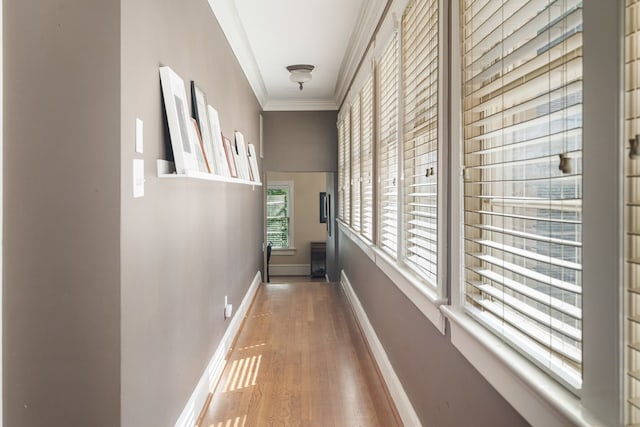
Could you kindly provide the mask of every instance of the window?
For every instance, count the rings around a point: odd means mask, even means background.
[[[267,231],[267,241],[273,244],[273,249],[293,249],[293,226],[292,222],[293,214],[293,205],[292,201],[293,197],[293,182],[273,182],[268,184],[267,193],[266,225]]]
[[[562,0],[541,2],[462,0],[462,72],[465,182],[464,187],[464,227],[465,309],[472,316],[566,386],[576,390],[581,388],[582,380],[582,21],[582,1]]]
[[[403,143],[404,163],[404,261],[433,287],[437,287],[438,245],[438,136],[439,54],[439,18],[438,0],[414,0],[407,8],[403,17],[402,28],[403,41],[402,46],[403,63],[402,70],[404,86],[404,139]]]
[[[628,424],[640,424],[640,162],[639,158],[640,130],[640,76],[640,0],[627,0],[626,12],[625,53],[625,103],[626,107],[625,112],[626,169],[626,246],[627,253],[625,257],[627,265],[626,283],[627,289],[627,333],[628,337],[626,398],[627,403],[626,414]],[[631,149],[635,143],[636,147],[635,156]]]
[[[371,75],[367,80],[361,92],[360,98],[361,102],[361,219],[361,230],[362,236],[371,241],[373,240],[373,135],[373,78]]]
[[[378,223],[379,233],[378,244],[383,251],[396,259],[398,246],[397,236],[398,232],[398,186],[399,182],[398,171],[398,81],[399,71],[398,35],[394,33],[393,38],[384,52],[379,62],[377,75],[379,98],[378,121],[379,125],[378,142],[378,188],[379,212]]]

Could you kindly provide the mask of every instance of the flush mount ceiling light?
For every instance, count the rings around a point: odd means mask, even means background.
[[[307,82],[311,81],[312,77],[311,73],[315,67],[313,65],[301,64],[291,65],[286,67],[290,74],[290,81],[298,84],[300,90],[303,90],[303,84]]]

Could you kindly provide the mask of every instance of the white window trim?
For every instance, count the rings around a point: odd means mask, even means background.
[[[585,106],[583,114],[584,185],[583,258],[583,288],[585,292],[583,311],[589,314],[585,324],[583,387],[579,397],[562,386],[464,312],[463,271],[463,211],[461,89],[459,2],[455,0],[446,7],[445,29],[452,23],[450,44],[450,77],[448,82],[451,89],[446,96],[450,103],[449,134],[442,134],[449,149],[449,159],[442,164],[448,168],[448,193],[445,197],[449,222],[446,253],[449,257],[445,281],[438,284],[443,293],[449,285],[449,302],[421,286],[419,278],[358,234],[342,221],[338,221],[340,231],[358,246],[369,259],[400,289],[437,329],[444,333],[445,318],[450,329],[451,343],[494,388],[509,403],[532,425],[565,426],[568,422],[578,425],[617,425],[622,421],[623,395],[623,357],[622,312],[623,290],[621,277],[624,260],[623,256],[622,137],[623,80],[621,76],[624,2],[620,0],[609,2],[585,0],[584,13],[585,40],[584,45]],[[394,0],[390,9],[402,13],[407,0]],[[390,13],[381,27],[388,30],[395,15]],[[399,246],[404,233],[399,214],[398,240]],[[402,117],[402,101],[398,115]],[[402,135],[402,119],[398,131]],[[402,206],[401,191],[398,203]],[[613,213],[611,206],[619,207]],[[398,149],[403,144],[399,138]]]
[[[295,239],[294,232],[295,228],[294,219],[294,181],[290,180],[283,181],[268,181],[267,186],[267,190],[272,188],[281,189],[288,189],[289,191],[288,205],[289,221],[289,240],[290,246],[287,248],[272,248],[272,255],[295,255]]]
[[[272,255],[275,256],[291,256],[295,255],[296,249],[295,247],[291,247],[289,248],[273,248],[272,251]]]
[[[442,306],[441,309],[449,322],[451,329],[451,342],[456,348],[505,399],[531,424],[548,427],[565,427],[568,421],[577,426],[589,427],[603,424],[586,410],[580,400],[548,375],[541,372],[530,362],[468,315],[449,306]]]
[[[616,76],[614,64],[621,64],[623,0],[599,4],[598,0],[585,0],[583,18],[584,28],[599,28],[599,32],[585,30],[584,81],[591,79],[600,83],[584,85],[585,108],[583,114],[583,267],[583,288],[587,296],[583,303],[583,313],[589,313],[590,321],[582,324],[585,332],[583,384],[580,397],[574,395],[464,312],[463,237],[463,156],[461,143],[450,143],[450,193],[450,209],[451,305],[440,307],[450,324],[452,344],[531,425],[566,426],[568,420],[577,425],[585,426],[618,424],[622,420],[621,353],[622,343],[621,324],[616,334],[611,314],[620,312],[623,289],[614,291],[603,283],[622,283],[620,277],[623,259],[620,245],[622,233],[621,209],[612,215],[611,206],[622,206],[622,196],[614,182],[622,180],[622,144],[617,136],[622,128],[622,79]],[[455,24],[451,32],[451,112],[451,141],[462,141],[460,28]],[[458,22],[459,2],[451,2],[452,23]],[[606,106],[596,100],[613,99],[613,105]],[[603,23],[614,26],[609,32],[603,29]],[[615,259],[604,267],[599,260]],[[610,399],[619,399],[618,412]],[[617,44],[621,52],[605,47]],[[602,120],[604,110],[613,112]],[[598,52],[589,56],[590,49]],[[610,141],[609,147],[601,141]],[[591,330],[585,328],[590,322]]]
[[[445,318],[439,307],[447,302],[448,300],[440,298],[436,292],[429,286],[425,284],[421,278],[412,270],[393,259],[382,250],[366,239],[353,229],[341,220],[338,220],[338,226],[343,235],[348,238],[360,248],[363,252],[420,311],[433,325],[441,334],[445,335]]]

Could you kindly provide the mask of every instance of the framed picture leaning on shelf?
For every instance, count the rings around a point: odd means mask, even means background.
[[[212,138],[215,160],[216,174],[223,176],[231,176],[230,174],[227,157],[225,150],[219,116],[217,110],[210,105],[207,106],[208,112],[210,131]]]
[[[176,173],[183,174],[187,171],[198,171],[198,159],[195,151],[197,142],[195,138],[195,133],[191,131],[190,117],[187,110],[188,105],[187,96],[183,80],[169,66],[164,66],[159,68],[161,83],[162,93],[175,165]]]
[[[210,173],[211,169],[208,162],[206,158],[204,145],[199,129],[196,119],[191,118],[192,127],[192,131],[195,135],[197,141],[197,145],[195,148],[196,155],[198,162],[198,170],[201,172]]]
[[[238,177],[238,173],[236,165],[235,154],[235,150],[232,146],[230,139],[222,135],[223,140],[224,148],[225,153],[230,174],[231,177]]]
[[[209,173],[217,173],[215,156],[212,136],[209,121],[206,95],[197,85],[195,81],[191,81],[192,110],[193,116],[197,123],[201,140],[201,144],[208,170]]]

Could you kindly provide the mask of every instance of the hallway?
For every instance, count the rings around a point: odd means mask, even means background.
[[[399,418],[388,396],[345,295],[339,285],[322,282],[303,282],[275,280],[261,285],[234,346],[230,352],[225,369],[199,425],[203,427],[227,427],[279,425],[322,426],[389,426],[400,425]]]

